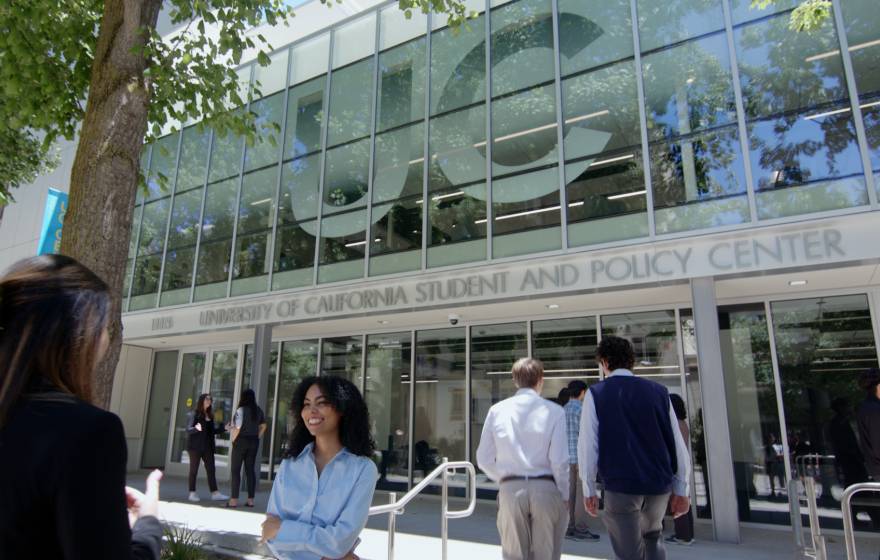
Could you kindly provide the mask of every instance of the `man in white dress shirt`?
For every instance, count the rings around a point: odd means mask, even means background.
[[[543,364],[533,358],[521,358],[512,367],[513,380],[518,389],[515,395],[492,406],[487,415],[476,456],[478,465],[489,478],[499,483],[497,524],[501,538],[503,560],[558,560],[561,556],[561,545],[568,519],[569,470],[565,415],[562,407],[539,396],[543,385]]]
[[[676,518],[689,510],[689,480],[690,458],[666,389],[660,384],[633,375],[634,353],[630,341],[614,336],[602,337],[597,350],[597,360],[606,376],[605,380],[590,387],[584,399],[578,445],[578,461],[583,483],[585,507],[590,515],[597,516],[599,503],[596,487],[597,473],[603,481],[605,492],[605,509],[604,520],[616,557],[621,560],[665,560],[666,556],[661,537],[662,520],[668,504]]]

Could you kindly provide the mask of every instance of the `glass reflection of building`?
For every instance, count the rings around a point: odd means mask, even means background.
[[[268,67],[246,65],[238,71],[245,86],[259,82],[263,96],[247,105],[263,133],[255,145],[191,125],[148,146],[141,163],[149,185],[136,199],[124,297],[129,314],[240,296],[305,291],[529,259],[725,232],[737,232],[877,209],[880,186],[880,13],[869,0],[834,1],[834,19],[815,33],[794,32],[787,26],[794,2],[773,2],[766,10],[750,8],[750,0],[469,0],[478,15],[456,33],[438,15],[404,17],[394,1],[381,4],[276,51]],[[613,309],[567,311],[559,316],[374,330],[337,328],[332,335],[310,334],[273,341],[267,394],[270,441],[262,450],[263,477],[270,477],[284,454],[290,426],[289,397],[300,378],[318,374],[342,375],[363,387],[371,411],[381,489],[406,490],[445,458],[473,460],[487,408],[516,391],[508,374],[513,360],[528,353],[545,361],[547,397],[572,380],[600,381],[593,353],[601,336],[625,336],[637,350],[635,373],[662,383],[688,403],[697,516],[712,518],[707,442],[700,379],[695,323],[691,304],[678,302],[629,309],[618,302]],[[789,524],[788,490],[807,454],[827,457],[807,474],[817,481],[822,523],[838,528],[841,488],[861,476],[841,447],[860,397],[854,385],[858,372],[877,363],[877,304],[864,290],[848,289],[801,299],[763,294],[717,307],[733,470],[737,516],[743,522]],[[221,396],[222,416],[228,416],[239,366],[240,389],[249,385],[253,349],[242,343],[238,349],[180,350],[169,462],[186,461],[180,427],[187,400],[210,388]],[[480,497],[492,496],[497,486],[480,474]],[[868,528],[871,519],[859,513],[860,528]]]

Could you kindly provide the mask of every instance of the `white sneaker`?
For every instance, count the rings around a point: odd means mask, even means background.
[[[190,492],[188,496],[188,500],[192,502],[198,502],[201,500],[200,499],[199,495],[195,492]]]
[[[211,493],[211,500],[216,501],[221,501],[228,500],[229,498],[230,497],[218,491],[216,491]]]

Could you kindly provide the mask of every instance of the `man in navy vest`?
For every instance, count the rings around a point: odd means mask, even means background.
[[[598,517],[597,473],[604,484],[605,510],[604,520],[616,557],[622,560],[662,560],[666,558],[662,540],[662,519],[669,503],[676,518],[689,510],[689,478],[690,460],[666,388],[659,384],[633,375],[634,353],[630,342],[617,336],[602,337],[597,350],[597,360],[606,377],[604,381],[591,386],[584,400],[578,444],[578,460],[583,482],[585,507],[590,515]]]

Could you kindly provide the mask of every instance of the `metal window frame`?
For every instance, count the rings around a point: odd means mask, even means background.
[[[273,282],[274,270],[276,266],[275,253],[278,246],[277,239],[278,221],[281,203],[281,187],[284,165],[284,151],[286,140],[290,92],[295,86],[286,85],[284,92],[284,102],[280,135],[278,165],[276,188],[274,199],[275,205],[271,227],[271,247],[267,247],[266,258],[269,262],[267,294],[273,291]],[[285,83],[289,82],[293,56],[292,47],[288,47],[288,60],[285,78]],[[270,464],[270,478],[272,473]],[[280,361],[280,348],[279,350],[279,363]]]
[[[373,236],[372,212],[373,208],[373,190],[374,182],[376,134],[379,90],[379,79],[380,71],[379,66],[381,23],[381,13],[376,9],[375,16],[375,22],[373,64],[373,80],[371,90],[371,110],[370,125],[367,188],[365,204],[365,242],[364,249],[363,278],[368,278],[370,274],[370,259]],[[365,384],[365,369],[363,375]]]
[[[209,134],[208,143],[208,154],[206,158],[205,175],[202,187],[202,194],[196,239],[196,245],[194,251],[193,267],[192,269],[190,293],[188,303],[191,304],[194,302],[194,295],[200,257],[202,232],[204,228],[204,221],[208,187],[208,181],[212,157],[215,132],[212,127]]]
[[[235,212],[235,219],[233,222],[233,229],[232,233],[229,266],[226,295],[227,300],[231,295],[232,283],[234,279],[234,274],[236,266],[236,250],[238,241],[238,227],[241,217],[241,197],[245,172],[245,162],[248,149],[247,143],[242,137],[241,142],[240,169],[239,167],[238,186],[236,195]],[[251,64],[249,70],[250,73],[248,85],[248,100],[245,105],[245,112],[250,112],[253,85],[255,64]]]
[[[777,409],[777,419],[780,429],[780,437],[783,448],[785,472],[785,480],[786,488],[790,487],[791,481],[792,466],[791,461],[791,451],[788,440],[788,431],[783,399],[776,342],[775,330],[770,299],[765,298],[761,303],[763,303],[770,353],[773,372],[773,378]],[[789,502],[793,498],[789,495]],[[796,525],[792,523],[792,528]]]
[[[485,80],[485,99],[484,103],[485,117],[486,179],[485,183],[486,189],[486,240],[487,246],[486,261],[492,261],[494,254],[494,211],[492,187],[493,183],[493,145],[494,141],[493,134],[492,105],[492,52],[491,45],[492,29],[491,25],[492,13],[491,0],[485,0],[484,22]]]
[[[179,176],[180,158],[182,148],[184,127],[179,132],[178,142],[175,159],[174,181],[171,194],[169,201],[169,207],[165,230],[165,235],[163,243],[162,256],[160,267],[160,273],[157,286],[156,304],[154,307],[158,308],[161,307],[161,299],[163,288],[164,274],[168,248],[168,241],[170,234],[170,229],[177,192],[177,181]]]
[[[655,241],[656,235],[651,170],[650,165],[650,148],[647,129],[647,117],[646,98],[644,88],[644,80],[642,68],[640,38],[638,28],[638,15],[637,0],[630,0],[631,29],[633,36],[633,61],[636,79],[637,93],[639,108],[639,120],[643,170],[643,175],[646,192],[646,209],[648,221],[648,235],[647,239],[651,242]]]
[[[323,203],[325,174],[327,155],[327,143],[329,130],[330,112],[330,92],[332,85],[333,63],[333,53],[335,45],[336,27],[330,30],[328,50],[327,72],[325,76],[325,88],[322,101],[322,122],[319,176],[318,195],[316,212],[315,239],[315,248],[312,283],[310,287],[318,286],[320,259],[322,244],[321,234],[323,219]],[[320,373],[320,360],[317,366]],[[321,354],[319,350],[319,360]]]
[[[422,208],[422,236],[421,271],[425,272],[428,268],[428,241],[429,233],[432,232],[429,215],[430,209],[429,188],[430,166],[430,133],[431,75],[431,67],[433,27],[433,12],[428,12],[426,20],[427,30],[426,34],[425,89],[424,97],[425,101],[423,124],[423,163]],[[413,480],[410,476],[410,485]]]
[[[561,247],[564,251],[569,248],[568,231],[568,210],[567,187],[565,172],[566,161],[564,143],[564,119],[562,103],[561,71],[559,25],[559,15],[558,0],[551,0],[554,68],[554,88],[555,92],[557,141],[559,197],[560,209]]]
[[[876,208],[878,204],[878,199],[868,147],[867,139],[852,62],[840,0],[832,0],[832,11],[836,33],[838,38],[840,55],[843,63],[845,79],[850,102],[851,114],[854,122],[860,155],[864,173],[869,203],[872,208]]]
[[[725,33],[729,55],[729,60],[735,100],[737,123],[743,164],[744,168],[749,206],[750,224],[758,224],[757,206],[751,162],[750,143],[746,122],[741,82],[732,21],[732,12],[730,6],[730,0],[722,0]]]

